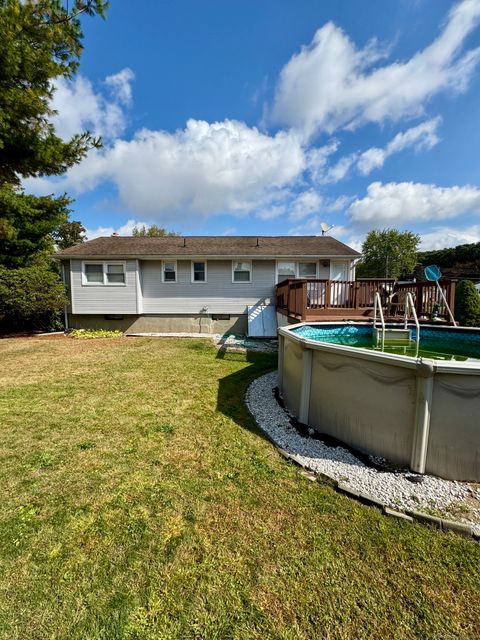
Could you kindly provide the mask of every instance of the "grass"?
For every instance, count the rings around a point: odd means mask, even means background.
[[[242,401],[248,382],[275,365],[272,354],[232,354],[219,352],[208,342],[141,338],[82,341],[37,338],[0,341],[0,416],[2,463],[0,467],[0,638],[77,640],[230,639],[473,638],[480,618],[480,544],[421,525],[396,521],[334,492],[327,484],[313,483],[284,461],[258,432]]]

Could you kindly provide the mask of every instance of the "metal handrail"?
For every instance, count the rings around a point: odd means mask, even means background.
[[[407,291],[405,302],[405,323],[404,325],[407,329],[409,310],[409,306],[412,313],[415,322],[416,330],[416,340],[417,354],[418,356],[420,337],[420,326],[414,303],[412,293]]]
[[[377,313],[378,308],[379,313],[382,330],[382,352],[384,348],[385,336],[385,323],[383,314],[382,303],[380,295],[377,290],[374,297],[374,329],[376,329]]]

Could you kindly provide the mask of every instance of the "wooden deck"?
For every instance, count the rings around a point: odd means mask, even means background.
[[[421,322],[429,322],[435,314],[438,319],[449,320],[448,312],[435,284],[431,282],[413,283],[415,282],[399,283],[390,279],[362,279],[354,281],[337,281],[305,278],[307,279],[288,279],[276,285],[276,310],[288,317],[289,322],[308,322],[363,321],[373,318],[373,309],[375,294],[380,293],[385,318],[391,320],[397,320],[404,317],[404,308],[403,304],[406,292],[411,292],[415,302],[417,316]],[[446,280],[439,283],[454,314],[455,281]]]

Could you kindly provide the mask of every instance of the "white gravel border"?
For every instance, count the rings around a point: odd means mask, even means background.
[[[330,447],[324,444],[320,440],[301,436],[291,424],[289,413],[280,407],[272,391],[277,385],[277,373],[273,372],[260,377],[253,381],[247,390],[246,403],[259,426],[277,446],[287,453],[294,456],[298,463],[316,473],[323,474],[343,485],[354,492],[360,492],[393,509],[433,512],[439,511],[452,519],[452,514],[448,512],[448,507],[465,503],[468,498],[480,500],[480,490],[471,484],[451,481],[424,474],[422,483],[413,483],[406,478],[417,475],[409,471],[400,472],[379,471],[367,466],[347,449],[340,447]],[[472,525],[476,534],[480,533],[480,509],[471,509],[460,518],[462,522]]]

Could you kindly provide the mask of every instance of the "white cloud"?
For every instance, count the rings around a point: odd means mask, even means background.
[[[89,241],[99,237],[110,236],[115,233],[122,236],[131,236],[133,231],[134,227],[138,227],[149,226],[149,224],[144,222],[133,220],[135,219],[129,219],[126,223],[117,228],[110,226],[100,226],[94,229],[86,229],[86,236]]]
[[[135,77],[133,72],[130,68],[125,68],[117,73],[109,76],[105,79],[105,83],[111,90],[115,99],[127,106],[131,104],[132,98],[132,89],[131,85]]]
[[[318,211],[322,203],[322,197],[319,193],[312,189],[299,194],[293,202],[290,208],[289,221],[299,221]]]
[[[316,215],[289,230],[289,235],[322,235],[322,224],[325,223],[325,219],[320,216]],[[332,225],[327,222],[328,226],[331,227],[327,234],[333,236],[343,242],[347,242],[346,238],[349,237],[348,244],[353,247],[359,242],[361,247],[361,240],[358,241],[359,235],[356,240],[355,238],[353,230],[349,227],[342,225]]]
[[[241,122],[229,120],[212,123],[191,119],[184,129],[173,132],[142,130],[130,141],[118,139],[108,148],[91,153],[81,164],[71,169],[64,178],[54,182],[56,190],[70,189],[78,193],[93,188],[101,181],[112,181],[117,188],[122,205],[127,209],[164,222],[177,222],[179,212],[183,217],[224,213],[242,214],[257,208],[267,208],[276,204],[284,189],[296,181],[305,169],[305,155],[299,139],[294,133],[281,131],[272,137]]]
[[[262,207],[255,212],[256,217],[264,221],[268,221],[277,218],[286,213],[286,204],[271,204],[268,206]]]
[[[328,166],[328,157],[338,149],[338,141],[333,141],[318,151],[323,151],[316,163],[314,171],[310,171],[313,180],[318,184],[336,183],[345,179],[354,171],[358,171],[363,175],[367,175],[375,169],[379,169],[391,155],[402,151],[409,147],[413,147],[416,152],[426,149],[430,149],[439,142],[437,130],[441,122],[441,117],[436,117],[399,133],[383,148],[373,147],[363,152],[355,152],[340,158],[335,164]],[[307,158],[310,158],[310,153],[307,153]],[[317,159],[313,155],[314,162]]]
[[[324,177],[329,158],[333,154],[338,150],[339,142],[334,139],[327,144],[321,147],[310,147],[306,153],[308,169],[311,177],[314,182],[320,182],[323,177]]]
[[[374,169],[381,168],[388,157],[409,147],[413,147],[417,153],[424,149],[428,150],[434,147],[439,141],[437,131],[442,119],[438,117],[422,123],[403,132],[398,133],[384,148],[371,148],[361,154],[358,160],[357,165],[359,170],[363,175],[367,175]]]
[[[124,108],[128,104],[131,97],[131,91],[130,84],[134,76],[132,71],[127,68],[114,75],[108,76],[105,82],[111,90],[111,99],[106,98],[101,92],[95,92],[91,81],[81,75],[76,76],[74,80],[67,80],[61,77],[56,80],[54,85],[55,89],[52,102],[52,108],[59,112],[52,119],[58,134],[65,139],[70,139],[73,135],[89,130],[108,139],[115,138],[124,132],[126,125],[126,118]]]
[[[326,170],[323,177],[319,178],[318,182],[322,184],[333,183],[339,182],[346,178],[351,169],[357,164],[358,154],[354,153],[341,158],[333,165]]]
[[[421,238],[420,249],[424,251],[453,247],[462,244],[467,244],[480,242],[480,224],[476,224],[462,229],[443,227],[436,228],[430,232],[421,234]]]
[[[446,219],[470,213],[480,213],[480,188],[468,185],[464,186],[440,187],[435,185],[409,182],[383,184],[379,182],[374,182],[369,185],[366,196],[353,202],[348,209],[348,213],[352,221],[356,223],[395,224],[402,223],[408,220],[421,221]]]
[[[359,50],[343,31],[331,22],[318,29],[310,45],[302,48],[282,69],[271,112],[271,120],[301,130],[307,137],[321,130],[329,132],[342,128],[354,128],[369,122],[397,121],[423,113],[425,103],[433,96],[441,91],[460,92],[465,90],[474,69],[480,58],[480,48],[462,51],[465,40],[478,24],[480,17],[480,0],[464,0],[452,9],[443,30],[433,43],[407,60],[373,67],[385,54],[374,40]]]
[[[228,227],[223,231],[221,235],[226,236],[228,236],[233,235],[237,233],[237,228],[232,226],[233,227]]]

